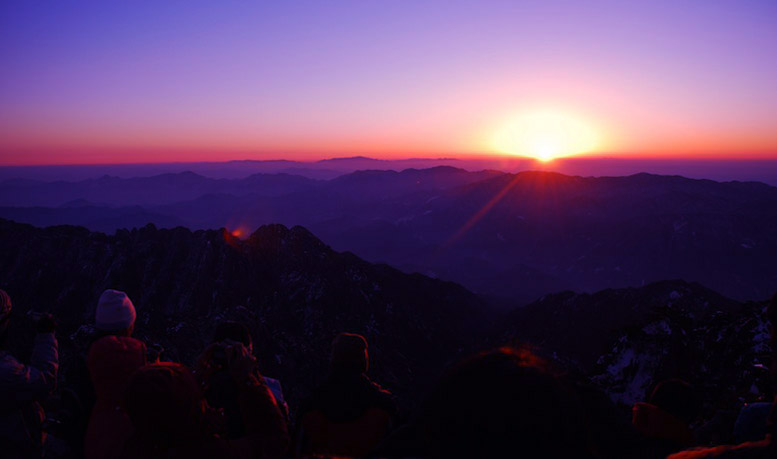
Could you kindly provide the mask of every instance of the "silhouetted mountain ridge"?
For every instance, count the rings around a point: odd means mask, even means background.
[[[194,199],[202,195],[218,193],[239,195],[254,194],[275,196],[312,188],[316,185],[316,180],[288,174],[254,174],[242,179],[215,179],[202,176],[189,171],[175,173],[165,173],[148,177],[124,178],[106,175],[93,179],[88,179],[76,182],[43,182],[32,180],[7,180],[0,183],[0,205],[11,206],[58,206],[66,202],[81,199],[94,202],[108,203],[112,206],[141,205],[148,207]]]
[[[777,266],[770,262],[770,253],[777,253],[777,188],[754,182],[718,182],[642,173],[626,177],[574,177],[552,172],[530,171],[510,174],[493,171],[468,172],[462,169],[443,166],[429,169],[407,169],[401,172],[373,170],[356,172],[323,182],[280,175],[251,177],[252,186],[229,185],[216,190],[180,191],[197,197],[162,205],[145,206],[149,220],[162,226],[183,225],[194,229],[220,227],[251,229],[270,223],[305,226],[337,250],[352,252],[368,260],[457,282],[476,292],[527,303],[547,293],[567,289],[592,292],[603,288],[637,286],[664,279],[679,278],[714,286],[724,294],[739,299],[767,297],[777,282]],[[65,209],[0,209],[0,215],[41,225],[57,223],[82,224],[105,232],[114,230],[107,224],[120,220],[123,210],[120,206],[108,220],[99,217],[100,210],[84,207],[82,212]],[[127,227],[144,223],[136,209],[127,209]],[[102,201],[62,193],[58,199],[78,197],[94,203]],[[159,192],[170,202],[175,193]],[[153,187],[143,189],[150,196]]]
[[[376,376],[386,385],[413,400],[415,384],[428,382],[482,330],[487,320],[483,302],[462,287],[423,276],[404,274],[388,266],[369,264],[352,254],[335,252],[302,227],[262,226],[243,242],[225,230],[191,231],[184,228],[158,229],[151,225],[131,230],[121,230],[111,236],[72,226],[37,228],[0,219],[0,277],[3,286],[14,299],[16,322],[29,327],[24,318],[28,311],[50,311],[58,316],[65,367],[84,348],[99,294],[108,287],[127,291],[135,304],[138,316],[135,334],[150,343],[160,343],[166,350],[167,358],[190,363],[203,350],[216,323],[226,318],[243,321],[251,328],[264,372],[286,380],[286,389],[293,401],[312,388],[317,379],[326,375],[330,340],[342,329],[360,333],[369,338]],[[24,336],[22,327],[15,329],[18,336]]]

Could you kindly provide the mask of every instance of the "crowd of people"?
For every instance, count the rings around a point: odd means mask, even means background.
[[[330,457],[464,458],[499,457],[652,458],[688,459],[705,457],[777,458],[777,411],[773,402],[743,406],[735,427],[739,445],[700,445],[693,429],[704,401],[690,383],[676,379],[658,382],[645,402],[634,404],[631,420],[598,389],[563,372],[528,348],[504,347],[475,355],[450,368],[411,417],[399,417],[394,396],[369,378],[368,342],[360,335],[342,332],[332,340],[329,377],[295,410],[290,411],[278,381],[260,374],[249,329],[238,322],[219,323],[212,340],[191,368],[175,362],[161,362],[143,341],[132,337],[137,313],[126,293],[108,289],[99,297],[94,322],[97,332],[82,363],[83,384],[57,388],[59,361],[55,319],[46,313],[39,318],[29,365],[18,361],[7,349],[13,307],[9,295],[0,289],[0,456],[10,458],[251,458]],[[772,348],[777,350],[777,295],[768,309],[772,327]],[[52,397],[61,413],[58,420],[48,416],[43,407],[53,407]]]

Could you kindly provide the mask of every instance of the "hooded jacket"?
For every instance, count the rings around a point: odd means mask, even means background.
[[[146,363],[146,346],[142,341],[129,337],[109,335],[95,341],[90,348],[87,357],[87,364],[95,392],[96,401],[90,417],[85,439],[85,455],[87,459],[94,459],[116,457],[121,450],[124,443],[133,433],[132,425],[127,415],[121,406],[126,388],[131,375]]]
[[[132,459],[166,458],[239,458],[274,459],[283,457],[287,451],[289,440],[286,424],[271,393],[260,376],[249,375],[235,383],[235,392],[245,428],[245,436],[237,439],[225,439],[214,435],[206,415],[206,404],[200,387],[190,371],[182,365],[173,363],[158,363],[145,366],[132,377],[124,401],[128,413],[136,428],[134,434],[125,444],[121,457]]]
[[[332,454],[358,457],[367,454],[383,440],[389,431],[396,413],[396,409],[392,394],[370,380],[364,373],[334,371],[327,380],[302,407],[300,411],[302,430],[299,447],[302,453]]]
[[[40,454],[42,443],[45,437],[41,430],[41,424],[44,418],[43,410],[38,402],[43,400],[55,389],[58,366],[58,345],[54,333],[36,334],[30,365],[23,365],[7,351],[0,351],[0,442],[5,457],[32,457]]]

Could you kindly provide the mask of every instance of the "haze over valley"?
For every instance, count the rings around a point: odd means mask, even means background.
[[[224,229],[245,238],[260,226],[275,223],[304,226],[337,251],[349,251],[369,261],[386,263],[402,270],[458,282],[476,293],[521,305],[546,294],[567,290],[591,292],[607,288],[638,286],[668,278],[700,282],[736,299],[756,299],[768,296],[777,279],[777,268],[768,262],[769,254],[777,252],[777,188],[756,182],[719,182],[641,173],[624,177],[579,177],[544,171],[524,171],[513,174],[495,170],[468,171],[450,166],[437,166],[424,169],[384,170],[358,170],[325,180],[287,173],[260,173],[237,179],[211,178],[188,171],[130,178],[105,176],[69,182],[10,179],[0,182],[0,217],[42,226],[73,224],[108,233],[152,224],[163,228]],[[361,165],[369,160],[340,160]]]

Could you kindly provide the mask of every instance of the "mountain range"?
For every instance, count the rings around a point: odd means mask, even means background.
[[[336,250],[351,252],[371,262],[386,263],[405,271],[457,282],[476,293],[500,299],[506,306],[528,303],[543,295],[564,290],[592,292],[606,288],[638,286],[665,279],[682,279],[700,283],[738,300],[766,298],[777,284],[777,266],[771,261],[777,250],[777,188],[756,182],[721,182],[645,174],[622,177],[578,177],[549,172],[530,171],[513,174],[491,170],[473,172],[447,166],[422,169],[357,171],[324,181],[286,174],[259,174],[240,179],[213,179],[189,172],[138,178],[105,177],[74,182],[46,182],[15,179],[0,182],[0,217],[38,225],[73,224],[108,233],[152,223],[160,227],[182,226],[198,229],[226,227],[237,234],[249,234],[257,227],[273,223],[304,226]]]
[[[493,169],[513,173],[528,170],[542,170],[558,172],[568,175],[593,176],[622,176],[645,172],[660,175],[680,175],[692,178],[712,179],[718,181],[758,181],[777,186],[777,162],[768,159],[660,158],[635,157],[626,155],[594,157],[590,156],[557,158],[551,162],[541,162],[528,157],[502,155],[496,156],[472,155],[468,157],[455,157],[388,159],[380,159],[361,156],[332,158],[317,160],[288,159],[256,160],[247,159],[217,162],[132,163],[120,164],[25,165],[11,166],[0,166],[0,181],[11,179],[27,179],[47,181],[77,181],[102,177],[107,175],[123,178],[146,177],[190,171],[210,178],[239,179],[256,174],[292,174],[318,180],[327,180],[360,170],[392,170],[399,171],[410,168],[423,169],[441,166],[449,166],[472,171]]]

